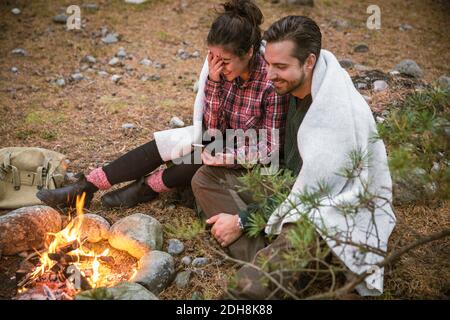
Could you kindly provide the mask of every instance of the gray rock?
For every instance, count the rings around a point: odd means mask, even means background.
[[[122,128],[125,129],[134,129],[135,127],[135,125],[131,123],[124,123],[123,125],[122,123]]]
[[[100,30],[101,36],[104,37],[108,34],[108,28],[106,26],[102,26]]]
[[[20,208],[10,212],[0,217],[0,248],[3,255],[12,255],[24,251],[37,250],[43,247],[46,236],[49,232],[55,233],[60,231],[62,227],[62,220],[59,213],[51,207],[39,205]]]
[[[14,49],[10,52],[13,54],[18,55],[25,56],[27,55],[27,51],[25,49],[19,48],[15,48],[17,49]]]
[[[141,64],[146,66],[150,66],[152,65],[152,61],[146,58],[145,58],[141,60],[140,63]]]
[[[343,59],[339,61],[340,64],[342,68],[349,69],[347,68],[352,68],[354,65],[353,61],[350,59]]]
[[[185,125],[184,123],[180,118],[176,117],[172,117],[169,123],[169,125],[173,128],[177,128],[184,127]]]
[[[193,259],[189,256],[185,256],[181,259],[181,263],[187,266],[189,266],[191,264],[192,260]]]
[[[14,8],[11,10],[12,14],[17,15],[19,15],[21,12],[22,11],[18,8]]]
[[[437,83],[439,87],[446,90],[450,90],[450,77],[443,75],[437,79]]]
[[[68,18],[67,15],[63,14],[58,15],[53,17],[53,22],[62,24],[66,24]]]
[[[161,77],[159,75],[155,74],[153,75],[145,75],[141,76],[140,80],[143,81],[156,81],[160,80]]]
[[[362,72],[372,70],[368,67],[360,64],[355,64],[354,66],[355,70]]]
[[[83,4],[82,7],[87,10],[90,11],[97,11],[99,10],[99,6],[95,3],[86,3],[88,4]]]
[[[100,40],[106,44],[110,44],[117,43],[119,41],[118,34],[116,33],[108,33],[108,34]]]
[[[140,283],[153,293],[158,294],[168,286],[172,280],[175,272],[174,265],[174,261],[171,255],[165,252],[155,250],[148,253],[141,258],[138,263],[138,270],[135,276],[131,280],[134,282]]]
[[[151,250],[161,250],[163,239],[163,229],[161,224],[154,218],[148,215],[140,213],[137,213],[121,219],[114,224],[110,229],[108,241],[109,241],[110,245],[117,249],[126,251],[133,256],[139,259]]]
[[[65,82],[64,78],[58,78],[55,83],[57,83],[55,84],[61,87],[65,86],[66,82]]]
[[[84,79],[84,77],[81,73],[77,72],[78,73],[75,73],[70,76],[71,80],[76,82],[80,81]]]
[[[407,24],[402,24],[399,26],[399,30],[402,31],[407,31],[413,29],[413,27],[411,25]]]
[[[18,73],[18,71],[19,71],[17,67],[12,67],[11,70],[12,73]]]
[[[188,270],[187,271],[183,271],[178,273],[175,279],[176,286],[179,288],[184,288],[188,287],[189,283],[192,273],[192,271]]]
[[[116,54],[117,57],[121,59],[125,59],[127,56],[127,54],[124,48],[121,47]]]
[[[382,117],[378,116],[376,118],[376,122],[378,123],[382,123],[386,120]]]
[[[354,47],[354,52],[360,53],[364,53],[369,51],[369,48],[367,44],[363,43],[359,44]]]
[[[162,63],[156,62],[154,62],[153,65],[155,68],[160,69],[164,69],[166,65]]]
[[[409,59],[405,59],[399,63],[395,66],[394,70],[396,70],[403,74],[411,76],[417,78],[419,78],[423,76],[423,72],[422,70],[415,61]]]
[[[356,89],[360,90],[364,90],[368,89],[368,87],[366,83],[360,82],[359,82],[355,83],[355,85]]]
[[[107,300],[158,300],[157,296],[156,296],[151,292],[141,285],[137,283],[131,282],[122,282],[112,287],[102,287],[84,291],[80,293],[75,296],[75,300],[92,300],[96,299]]]
[[[196,51],[191,54],[186,51],[183,49],[179,49],[177,52],[176,56],[181,59],[184,60],[186,60],[192,58],[198,58],[200,54],[198,53],[200,52]]]
[[[114,57],[113,58],[109,60],[108,64],[111,66],[116,66],[121,64],[121,61],[118,59],[120,58]]]
[[[339,31],[343,31],[350,28],[351,26],[351,25],[347,20],[341,19],[335,19],[331,21],[331,23],[332,27]]]
[[[433,165],[431,171],[436,173],[440,171],[440,164],[436,162],[433,162]]]
[[[172,255],[177,255],[183,252],[184,250],[184,245],[180,240],[176,239],[169,239],[168,242],[168,253]]]
[[[111,79],[111,81],[117,84],[119,83],[122,78],[122,76],[118,75],[114,74],[116,75],[112,75],[110,79]]]
[[[91,55],[87,55],[80,61],[86,63],[87,63],[91,65],[92,65],[96,63],[96,58]]]
[[[193,292],[193,293],[191,297],[191,300],[204,300],[204,297],[202,293],[198,291],[197,291]]]
[[[192,262],[192,266],[194,267],[198,267],[207,266],[205,265],[209,264],[209,259],[204,257],[196,257]]]
[[[389,87],[387,82],[383,80],[377,80],[373,82],[373,90],[376,92],[384,91],[385,90]]]
[[[80,229],[82,238],[87,237],[87,241],[94,243],[98,242],[102,240],[107,240],[110,227],[110,225],[108,221],[102,217],[98,215],[94,214],[85,214],[81,216],[77,216],[73,221],[73,224],[76,225],[79,223],[79,219],[82,219]]]
[[[185,60],[190,58],[190,54],[183,49],[179,49],[177,52],[176,56],[181,59],[184,60]]]
[[[102,77],[106,77],[109,76],[109,73],[103,70],[99,70],[97,74]]]

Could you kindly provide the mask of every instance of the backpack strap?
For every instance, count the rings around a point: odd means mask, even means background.
[[[4,173],[0,176],[3,180],[5,174],[9,172],[12,172],[13,185],[15,190],[20,190],[20,184],[21,186],[20,180],[20,176],[19,171],[16,166],[11,165],[11,153],[8,153],[5,157],[1,168]]]
[[[45,157],[43,165],[38,167],[36,171],[36,180],[35,185],[36,185],[38,189],[42,189],[43,187],[47,185],[48,179],[46,179],[49,169],[49,164],[51,159]],[[45,180],[45,184],[44,182]]]

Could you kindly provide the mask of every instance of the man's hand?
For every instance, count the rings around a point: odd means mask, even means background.
[[[204,150],[201,155],[201,157],[203,164],[211,166],[225,166],[234,164],[234,155],[229,153],[217,153],[213,156],[206,150]]]
[[[234,215],[225,213],[220,213],[216,215],[205,221],[209,224],[214,224],[211,230],[212,234],[222,247],[227,247],[239,238],[244,232],[239,228],[238,219],[238,215]]]
[[[221,57],[212,55],[212,52],[209,52],[208,55],[209,79],[215,82],[220,82],[221,78],[220,77],[221,74],[223,69],[223,61]]]

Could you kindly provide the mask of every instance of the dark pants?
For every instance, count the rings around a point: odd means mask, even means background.
[[[164,163],[157,149],[156,142],[153,140],[126,153],[110,163],[104,166],[103,169],[109,181],[112,185],[128,181],[136,180],[150,173]],[[202,166],[199,164],[180,164],[171,166],[164,171],[162,177],[164,184],[169,188],[189,186],[192,178],[197,170]]]
[[[242,185],[238,178],[245,174],[246,170],[238,170],[219,167],[202,166],[193,177],[191,184],[198,205],[204,214],[208,218],[219,213],[237,214],[239,210],[244,208],[253,201],[251,193],[238,191]],[[298,273],[273,270],[269,268],[278,268],[283,271],[283,254],[290,249],[291,245],[286,236],[293,224],[287,224],[273,242],[269,244],[261,233],[256,239],[245,234],[224,250],[232,257],[246,262],[250,262],[263,269],[262,260],[266,271],[271,272],[274,278],[284,286],[289,287],[299,279]],[[239,299],[256,299],[277,298],[281,297],[280,292],[273,283],[265,284],[267,279],[262,271],[244,264],[236,274],[236,283],[229,284],[229,291],[232,296]],[[272,266],[267,269],[268,265]]]

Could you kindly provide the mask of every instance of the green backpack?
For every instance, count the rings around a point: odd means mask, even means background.
[[[0,149],[0,208],[7,209],[15,209],[20,207],[34,205],[43,203],[36,197],[36,193],[42,188],[53,189],[60,187],[63,183],[67,167],[66,156],[57,152],[41,148],[31,147],[9,147]]]

